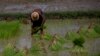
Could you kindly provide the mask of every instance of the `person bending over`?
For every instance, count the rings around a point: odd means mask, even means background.
[[[31,35],[36,34],[39,30],[42,35],[43,33],[43,29],[45,21],[43,14],[43,11],[40,9],[34,9],[32,13],[31,14],[31,25],[32,23],[31,30]]]

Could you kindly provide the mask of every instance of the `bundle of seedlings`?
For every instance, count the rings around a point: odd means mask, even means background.
[[[51,40],[49,46],[50,50],[53,51],[58,51],[63,50],[63,47],[65,43],[66,42],[64,38],[59,36],[55,34]]]

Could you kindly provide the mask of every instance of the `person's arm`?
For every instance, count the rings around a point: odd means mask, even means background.
[[[42,17],[42,27],[44,27],[44,24],[46,20],[44,16],[45,15],[40,16]]]

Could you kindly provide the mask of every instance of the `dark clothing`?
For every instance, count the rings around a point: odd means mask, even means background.
[[[43,25],[45,21],[44,16],[43,18],[43,13],[41,9],[34,9],[33,13],[34,12],[38,12],[39,14],[39,19],[34,21],[31,19],[32,25],[32,36],[35,32],[36,34],[40,29],[42,32],[43,28]]]
[[[43,21],[43,17],[39,15],[39,20],[35,20],[34,22],[31,18],[32,26],[33,27],[38,27],[42,25]]]

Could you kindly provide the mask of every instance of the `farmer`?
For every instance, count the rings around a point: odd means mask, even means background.
[[[32,26],[31,27],[31,35],[36,34],[39,30],[42,35],[43,33],[43,28],[45,21],[42,10],[40,9],[34,9],[32,13],[31,14],[31,22]]]

